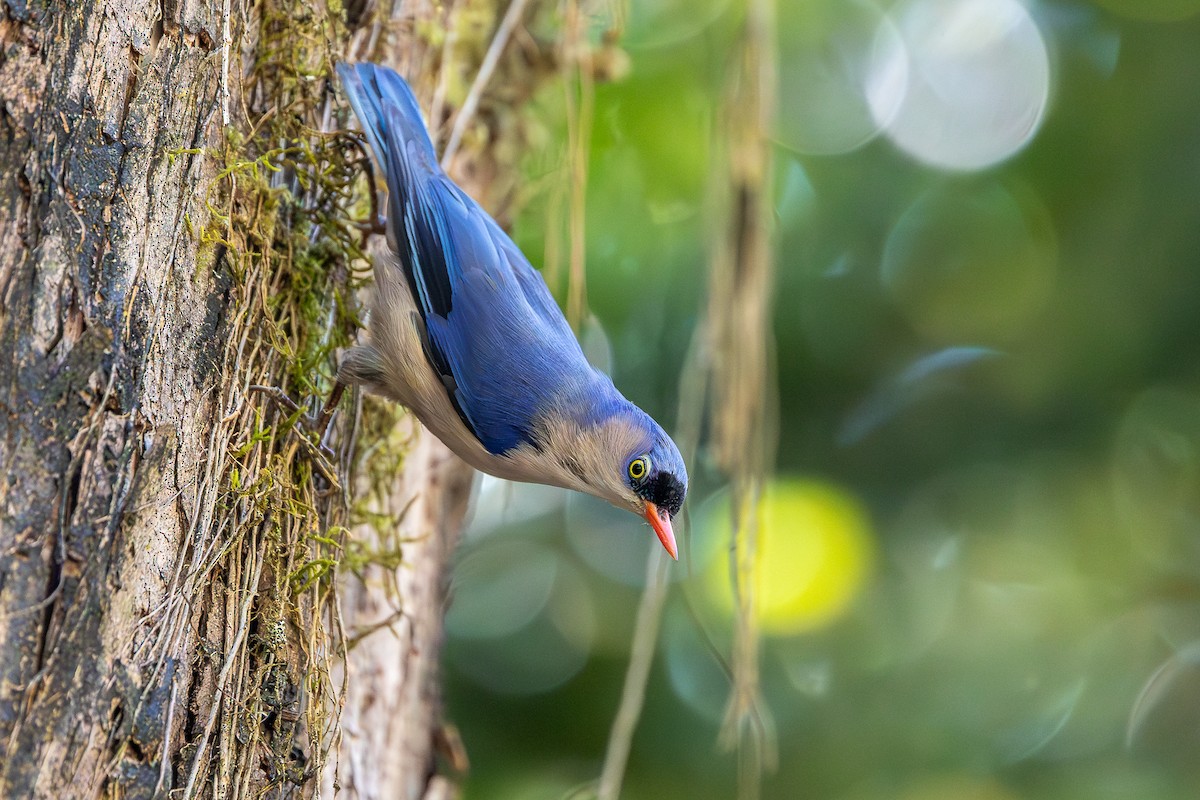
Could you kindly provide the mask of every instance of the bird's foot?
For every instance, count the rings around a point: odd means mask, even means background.
[[[335,385],[334,389],[319,415],[315,417],[304,413],[302,408],[279,387],[259,385],[252,385],[247,388],[250,392],[264,395],[289,412],[294,418],[294,423],[305,432],[311,435],[315,441],[306,436],[301,438],[313,446],[318,453],[331,464],[336,460],[336,454],[325,443],[324,438],[338,402],[346,386],[340,382]]]
[[[335,384],[320,413],[315,421],[315,431],[322,442],[336,408],[346,388],[346,384],[339,379]]]
[[[363,233],[363,243],[365,248],[367,237],[374,234],[382,235],[386,232],[385,223],[385,217],[379,206],[379,194],[373,189],[376,185],[374,165],[362,134],[350,135],[350,140],[359,150],[362,156],[362,163],[367,176],[368,187],[372,187],[370,195],[371,203],[370,220],[353,224],[357,228]]]
[[[353,223],[354,227],[361,231],[365,236],[374,235],[384,235],[386,232],[386,219],[382,214],[374,216],[369,220]]]

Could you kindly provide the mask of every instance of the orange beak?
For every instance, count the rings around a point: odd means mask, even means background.
[[[669,515],[659,513],[657,506],[649,501],[645,501],[644,516],[654,530],[663,546],[673,560],[678,560],[677,547]]]

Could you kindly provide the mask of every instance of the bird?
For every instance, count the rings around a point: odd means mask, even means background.
[[[543,278],[498,224],[442,170],[415,96],[406,81],[391,68],[365,63],[336,65],[342,85],[383,175],[388,196],[382,223],[389,247],[373,259],[374,290],[368,305],[367,341],[344,352],[337,374],[338,386],[354,385],[407,406],[420,422],[468,465],[502,479],[555,486],[590,494],[643,517],[673,560],[679,557],[672,522],[685,501],[689,481],[680,449],[660,425],[620,393],[609,376],[590,365]]]

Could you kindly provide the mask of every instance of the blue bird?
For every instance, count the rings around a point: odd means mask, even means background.
[[[609,377],[591,367],[541,276],[492,218],[441,170],[417,103],[407,83],[391,69],[367,63],[336,68],[386,181],[388,196],[385,230],[390,252],[374,260],[375,288],[368,325],[369,343],[348,350],[338,372],[338,382],[360,386],[404,404],[435,435],[469,465],[500,478],[558,486],[591,494],[645,517],[672,558],[679,557],[671,523],[687,496],[687,472],[678,448],[656,421],[621,395]]]

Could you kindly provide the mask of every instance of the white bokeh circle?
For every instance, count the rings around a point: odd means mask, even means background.
[[[786,146],[800,153],[819,155],[840,154],[856,150],[877,136],[899,108],[907,81],[908,64],[901,36],[885,12],[868,0],[809,0],[793,9],[787,36],[781,37],[779,64],[780,104],[777,123],[777,137]]]
[[[905,0],[892,11],[892,19],[903,40],[908,57],[908,79],[897,110],[894,98],[880,92],[870,95],[873,115],[886,125],[886,134],[901,150],[920,161],[941,168],[966,171],[984,169],[1011,157],[1033,138],[1044,117],[1050,94],[1050,62],[1046,42],[1035,20],[1018,0]]]

